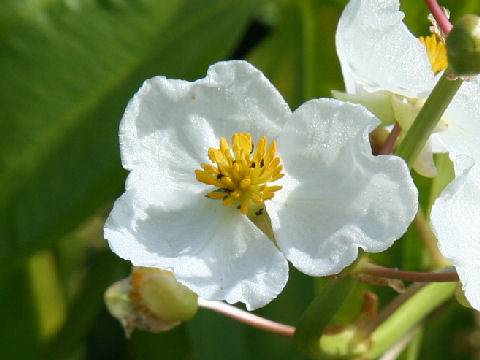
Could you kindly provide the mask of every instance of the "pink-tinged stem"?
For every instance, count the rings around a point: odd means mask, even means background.
[[[425,2],[437,22],[438,25],[441,29],[445,35],[449,33],[453,26],[450,22],[449,20],[444,13],[442,9],[438,4],[436,0],[425,0]]]
[[[237,308],[231,305],[218,301],[207,300],[199,297],[198,300],[198,306],[209,309],[222,314],[253,327],[272,333],[288,337],[293,337],[295,330],[293,326],[277,323]]]
[[[424,272],[406,271],[389,268],[376,265],[370,265],[361,270],[361,272],[371,275],[377,276],[385,278],[416,282],[455,282],[459,281],[458,275],[455,271],[443,272],[438,272],[432,273]]]
[[[395,124],[387,139],[384,144],[382,148],[379,152],[378,155],[387,155],[392,153],[394,146],[399,135],[402,129],[401,128],[398,122],[395,122]]]

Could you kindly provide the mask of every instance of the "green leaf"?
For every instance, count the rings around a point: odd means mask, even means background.
[[[160,1],[97,0],[71,1],[66,0],[28,1],[7,0],[1,3],[0,60],[0,106],[2,113],[0,132],[0,254],[3,271],[33,252],[52,244],[102,204],[122,192],[125,174],[120,165],[117,135],[119,121],[128,100],[145,79],[157,74],[192,79],[204,76],[208,64],[225,57],[232,49],[252,15],[252,1],[230,0],[182,0]]]
[[[103,300],[103,295],[106,287],[116,280],[123,273],[128,265],[122,261],[114,254],[108,250],[105,250],[96,255],[95,261],[89,269],[76,296],[70,305],[67,318],[64,324],[60,330],[43,348],[41,354],[41,358],[50,359],[65,359],[81,345],[88,330],[92,325],[100,310],[104,309]]]
[[[39,329],[40,325],[37,318],[34,303],[34,297],[31,290],[28,270],[27,266],[23,266],[16,269],[11,273],[9,277],[4,276],[0,276],[0,314],[3,324],[0,328],[0,359],[34,359],[39,345]]]
[[[261,69],[278,88],[292,108],[296,108],[303,102],[312,98],[321,96],[330,97],[332,89],[343,89],[343,82],[335,49],[334,34],[341,9],[334,1],[307,0],[301,1],[283,1],[279,7],[279,20],[274,30],[269,37],[248,56],[249,60]]]

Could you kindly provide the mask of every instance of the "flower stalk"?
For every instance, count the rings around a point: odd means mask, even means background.
[[[430,262],[429,270],[435,270],[450,266],[450,263],[443,257],[438,248],[437,241],[431,229],[422,212],[420,210],[416,216],[413,223],[418,234],[430,258]]]
[[[404,159],[411,168],[423,148],[438,122],[451,101],[463,82],[461,79],[450,80],[448,70],[444,72],[420,111],[411,127],[407,133],[404,139],[397,149],[396,154]]]
[[[444,34],[448,34],[452,28],[453,27],[443,10],[439,5],[436,0],[425,0],[426,5],[427,5],[435,19],[438,25]]]
[[[383,146],[379,152],[378,155],[386,155],[391,154],[393,150],[398,137],[400,134],[402,130],[398,122],[395,122],[394,126]]]
[[[432,273],[428,272],[423,272],[407,271],[390,268],[377,265],[373,264],[369,264],[361,271],[367,274],[381,277],[391,279],[396,279],[405,281],[420,282],[456,282],[459,280],[458,275],[455,271],[441,272]]]
[[[296,329],[292,326],[275,322],[242,310],[231,305],[218,301],[207,300],[199,297],[198,300],[198,306],[204,308],[220,313],[247,325],[253,327],[275,334],[288,337],[293,337],[295,330]]]

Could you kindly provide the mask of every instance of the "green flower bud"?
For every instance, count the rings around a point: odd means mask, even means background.
[[[105,304],[110,313],[117,319],[123,319],[127,317],[132,311],[133,303],[129,296],[129,283],[128,279],[124,279],[115,283],[108,287],[104,295]]]
[[[480,73],[480,17],[473,15],[465,15],[457,21],[447,37],[446,42],[448,57],[449,68],[455,75],[462,76],[472,76]]]
[[[194,316],[198,308],[197,295],[176,280],[171,272],[161,271],[155,271],[158,269],[144,268],[142,283],[139,289],[142,298],[146,306],[154,313],[161,318],[171,320],[178,320],[183,321],[188,320]]]
[[[198,308],[197,295],[175,280],[171,272],[151,268],[135,267],[131,276],[111,285],[105,292],[105,302],[110,313],[120,321],[128,337],[134,329],[140,329],[155,332],[167,331],[177,326],[183,321],[187,320],[194,316]]]

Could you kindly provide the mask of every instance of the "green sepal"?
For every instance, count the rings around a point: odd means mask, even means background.
[[[378,91],[370,93],[351,94],[338,91],[332,89],[332,95],[337,99],[363,105],[376,116],[381,120],[383,126],[391,125],[395,123],[395,114],[392,105],[392,99],[393,93],[385,90]]]

